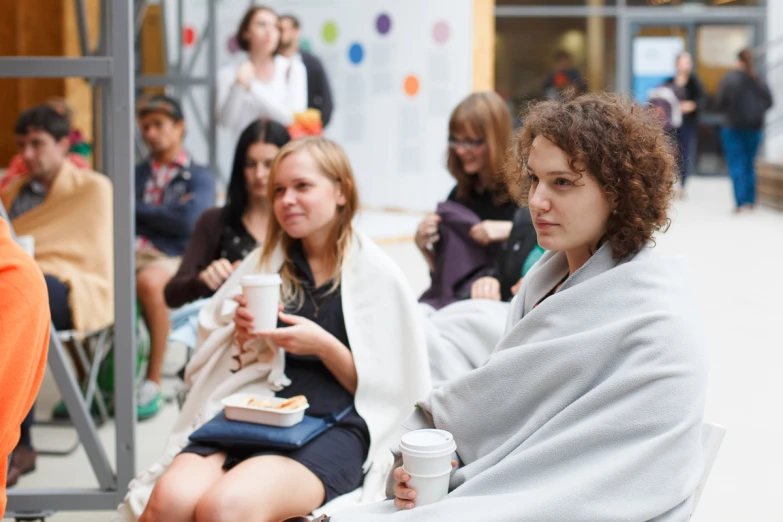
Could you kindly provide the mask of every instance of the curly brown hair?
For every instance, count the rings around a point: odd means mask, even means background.
[[[522,205],[527,205],[530,187],[527,164],[534,138],[543,136],[565,152],[570,159],[570,168],[577,173],[587,173],[595,179],[614,208],[608,222],[605,237],[611,244],[614,258],[619,259],[639,252],[657,231],[666,231],[670,224],[667,212],[673,197],[677,176],[673,144],[664,132],[652,109],[643,107],[620,95],[606,94],[587,94],[567,100],[552,100],[531,104],[524,116],[524,124],[514,138],[507,163],[506,180],[510,194]]]

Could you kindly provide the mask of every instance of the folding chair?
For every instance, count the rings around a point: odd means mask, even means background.
[[[81,385],[84,393],[83,400],[86,408],[93,413],[93,417],[98,427],[104,424],[110,417],[109,411],[102,391],[98,385],[100,367],[106,357],[113,348],[113,324],[102,329],[86,332],[81,332],[74,330],[59,332],[52,331],[63,345],[67,344],[73,347],[76,356],[73,362],[77,367],[78,373],[85,375]],[[53,456],[64,456],[70,454],[78,448],[80,442],[78,438],[73,444],[65,449],[38,449],[38,454]],[[35,425],[41,427],[72,427],[69,419],[62,420],[36,420]],[[97,414],[92,409],[94,403],[97,410]]]
[[[702,477],[696,489],[691,514],[691,518],[695,511],[702,494],[726,432],[726,428],[720,425],[705,422],[702,426],[702,437],[704,460],[704,468]]]

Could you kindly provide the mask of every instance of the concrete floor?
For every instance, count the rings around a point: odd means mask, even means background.
[[[783,485],[783,418],[779,402],[783,396],[783,303],[783,213],[762,209],[738,216],[733,214],[729,184],[726,179],[696,178],[691,182],[688,199],[676,203],[671,231],[658,239],[660,253],[687,256],[699,292],[711,349],[711,368],[706,419],[727,426],[728,431],[714,466],[698,510],[692,520],[696,522],[783,522],[783,509],[778,499]],[[422,291],[429,281],[426,267],[410,241],[382,241],[407,235],[415,228],[417,216],[369,213],[361,220],[361,226],[380,239],[388,253],[401,265],[416,292]],[[97,484],[83,451],[79,449],[72,456],[61,458],[39,458],[37,472],[23,478],[18,487],[29,488],[60,487],[93,487]],[[142,470],[158,458],[165,436],[176,418],[176,406],[170,403],[158,417],[137,426],[137,469]],[[49,519],[54,522],[93,522],[110,520],[110,512],[60,513]],[[58,400],[58,391],[49,377],[40,393],[41,416]],[[36,444],[53,447],[64,431],[38,427],[34,433]],[[107,451],[113,461],[114,443],[113,425],[106,425],[99,430]],[[171,349],[167,362],[168,370],[175,371],[184,359],[184,350]],[[175,380],[165,383],[170,393]]]

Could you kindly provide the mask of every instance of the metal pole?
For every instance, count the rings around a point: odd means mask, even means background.
[[[112,143],[110,163],[114,189],[114,218],[115,322],[114,335],[115,357],[115,412],[117,464],[117,504],[122,503],[128,483],[135,477],[135,433],[136,411],[135,374],[136,361],[135,310],[136,297],[135,288],[135,262],[134,255],[135,213],[133,165],[133,81],[134,73],[133,50],[133,13],[132,4],[126,0],[112,0],[111,30],[112,40],[109,47],[114,65],[109,87],[111,94],[107,108],[111,125],[104,134],[112,134]]]
[[[627,11],[626,0],[618,0],[617,4],[616,37],[616,88],[618,93],[627,95],[631,95],[631,48],[630,21],[627,15]]]
[[[80,42],[80,51],[82,56],[87,56],[91,55],[89,47],[89,36],[87,26],[86,11],[84,3],[84,0],[75,0],[74,4],[75,8]]]
[[[183,36],[184,26],[184,0],[177,0],[177,12],[178,44],[176,47],[177,51],[176,68],[176,76],[181,77],[183,72],[184,54]],[[182,97],[183,92],[186,87],[177,85],[175,89],[176,94],[178,98]]]
[[[208,140],[209,164],[212,172],[217,174],[222,180],[217,163],[217,125],[215,112],[216,100],[216,89],[212,86],[209,90],[209,100],[207,110],[209,124],[208,127]],[[214,82],[217,77],[217,17],[216,0],[208,0],[209,37],[208,60],[208,72],[207,77]]]

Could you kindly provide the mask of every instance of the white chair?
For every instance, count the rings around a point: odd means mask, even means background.
[[[693,515],[699,502],[718,452],[726,432],[726,428],[719,425],[705,422],[702,426],[702,437],[704,461],[704,468],[702,477],[696,489],[691,512],[691,516]]]

